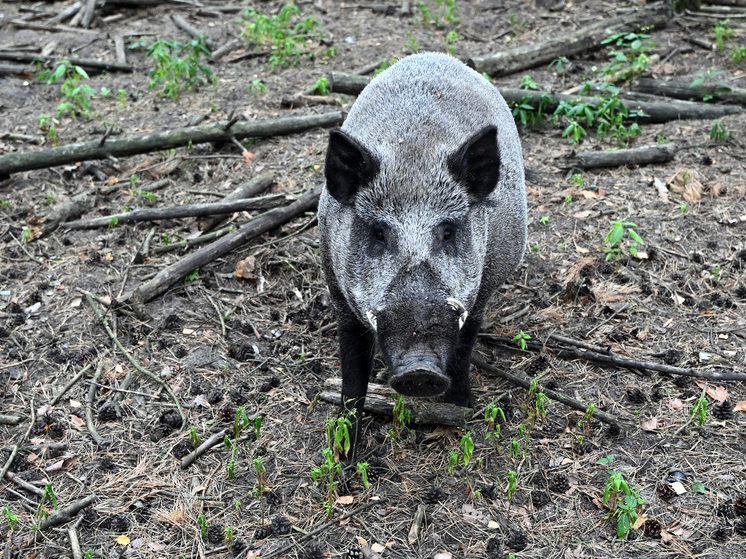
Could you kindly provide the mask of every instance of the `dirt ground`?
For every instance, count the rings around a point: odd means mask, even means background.
[[[14,174],[0,185],[0,416],[20,417],[20,424],[0,424],[0,468],[21,445],[0,485],[0,540],[3,557],[74,557],[68,531],[73,526],[83,552],[93,556],[491,558],[746,557],[746,420],[735,405],[746,400],[745,384],[602,366],[587,359],[564,359],[549,349],[544,354],[478,341],[475,353],[496,367],[531,379],[633,424],[629,432],[612,429],[554,401],[529,433],[525,391],[473,366],[472,385],[477,401],[474,419],[463,429],[419,425],[394,445],[391,417],[365,415],[362,451],[370,465],[368,489],[350,470],[334,495],[333,523],[326,525],[325,488],[316,486],[310,472],[322,462],[326,420],[337,417],[337,407],[318,399],[324,381],[339,374],[336,329],[320,265],[315,217],[310,212],[201,268],[196,278],[179,282],[145,306],[152,319],[141,322],[126,305],[108,310],[109,325],[122,347],[116,347],[84,296],[89,292],[108,304],[195,248],[156,253],[159,247],[198,235],[201,221],[171,219],[90,230],[58,230],[40,238],[24,239],[55,206],[84,192],[97,197],[85,217],[101,217],[133,208],[214,201],[261,172],[274,175],[271,192],[297,195],[322,185],[327,130],[314,129],[301,134],[245,141],[245,154],[233,143],[198,145],[134,156]],[[529,237],[525,260],[492,302],[483,332],[511,338],[523,331],[542,344],[557,334],[607,349],[624,358],[708,371],[746,372],[746,172],[743,147],[746,115],[721,118],[724,134],[713,140],[711,119],[645,124],[628,147],[676,141],[676,158],[668,164],[578,172],[560,164],[573,150],[616,149],[617,141],[597,138],[592,128],[577,148],[562,137],[564,123],[519,127],[528,179]],[[333,94],[333,105],[280,106],[332,71],[353,73],[368,65],[419,51],[447,51],[463,58],[539,41],[644,4],[640,2],[457,0],[456,22],[433,0],[424,3],[437,21],[425,26],[421,9],[410,15],[375,11],[354,3],[299,2],[301,14],[321,23],[293,65],[271,69],[265,46],[256,49],[242,34],[241,1],[197,8],[183,3],[142,8],[113,3],[97,13],[90,30],[46,31],[10,21],[42,24],[71,3],[0,3],[0,50],[43,49],[70,57],[114,59],[114,35],[123,34],[133,72],[90,75],[94,94],[88,114],[57,116],[61,81],[51,85],[30,75],[0,77],[0,155],[52,147],[52,125],[59,144],[99,139],[106,130],[127,135],[246,115],[256,120],[350,109],[355,97]],[[730,19],[723,51],[690,44],[691,37],[715,45],[714,17],[679,15],[664,29],[651,31],[649,76],[692,83],[698,77],[746,88],[745,64],[731,61],[732,48],[746,43],[744,19]],[[158,38],[188,43],[169,17],[175,10],[219,46],[236,41],[231,53],[210,66],[216,80],[171,100],[150,87],[148,46]],[[580,85],[609,60],[607,46],[570,59],[563,74],[544,66],[493,80],[497,87],[516,87],[527,73],[543,91],[564,91]],[[601,501],[612,472],[619,472],[640,499],[639,523],[623,540],[616,537],[617,520]],[[233,425],[237,408],[262,419],[259,441],[247,427],[227,472],[232,453],[221,441],[184,470],[180,460],[193,449],[189,431],[201,442]],[[614,221],[631,222],[644,242],[631,257],[629,236],[608,261],[603,243]],[[56,507],[62,508],[91,495],[94,501],[65,524],[39,531],[38,523]],[[119,388],[133,368],[123,350],[170,387],[187,415],[183,427],[171,396],[153,379],[139,373],[125,391]],[[493,449],[483,411],[492,402],[500,402],[507,419],[501,425],[499,453]],[[468,432],[475,446],[469,465],[449,468],[449,456]],[[691,420],[690,412],[703,393],[709,405],[703,425]],[[414,544],[407,541],[415,512],[422,504],[426,516]],[[283,2],[253,2],[259,14],[278,14]],[[95,443],[85,424],[87,400],[102,444]],[[136,264],[135,255],[151,234],[150,259]],[[53,406],[51,401],[82,368],[89,367]],[[250,257],[247,278],[235,279],[236,265]],[[267,471],[263,490],[257,490],[257,463]],[[232,216],[237,224],[250,217],[243,212]],[[232,547],[226,547],[226,527],[233,535]]]

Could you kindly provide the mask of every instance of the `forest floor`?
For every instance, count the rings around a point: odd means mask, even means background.
[[[605,366],[589,360],[493,343],[484,335],[474,353],[495,366],[587,403],[634,426],[625,432],[551,400],[542,419],[524,390],[472,367],[476,410],[464,429],[416,425],[392,438],[392,417],[366,414],[361,452],[369,465],[368,488],[349,470],[335,492],[328,526],[325,491],[310,475],[323,461],[327,421],[337,417],[338,407],[318,399],[325,379],[339,375],[335,322],[320,265],[315,214],[310,211],[212,262],[145,305],[150,320],[142,321],[125,305],[108,309],[109,326],[123,348],[116,347],[84,295],[95,294],[104,306],[198,247],[158,253],[157,248],[199,235],[202,221],[171,219],[84,230],[59,229],[40,237],[42,217],[80,193],[96,197],[85,218],[105,216],[129,209],[216,201],[259,173],[272,174],[271,192],[296,196],[321,186],[328,131],[319,128],[293,135],[181,148],[13,174],[0,183],[0,469],[21,445],[0,485],[0,540],[3,557],[72,557],[69,527],[91,556],[493,558],[744,557],[746,552],[746,389],[743,383]],[[623,148],[676,142],[676,157],[666,164],[578,171],[562,164],[571,152],[619,148],[620,138],[598,137],[592,125],[576,147],[564,136],[566,117],[519,127],[527,172],[529,238],[525,260],[493,301],[482,333],[514,338],[522,332],[545,345],[557,334],[639,361],[714,372],[746,372],[746,114],[640,125],[638,135],[623,140]],[[331,105],[281,105],[332,72],[350,72],[419,51],[449,51],[461,59],[548,39],[645,3],[578,0],[557,3],[510,0],[428,1],[411,15],[378,12],[355,3],[300,2],[292,25],[315,17],[319,25],[273,69],[267,46],[249,43],[244,1],[197,8],[183,2],[136,9],[113,1],[96,13],[89,30],[60,26],[54,33],[38,27],[72,3],[0,3],[0,49],[114,60],[114,35],[123,35],[132,73],[109,72],[71,80],[69,86],[90,85],[87,111],[65,95],[65,76],[52,84],[31,74],[0,77],[0,156],[100,138],[166,130],[239,116],[256,120],[350,109],[355,96],[330,94]],[[745,63],[732,61],[746,41],[745,19],[676,15],[665,28],[645,32],[637,49],[605,45],[561,62],[492,79],[498,88],[536,85],[541,91],[577,91],[586,80],[605,82],[612,49],[625,51],[638,68],[646,77],[746,87]],[[163,83],[150,87],[155,62],[147,50],[158,39],[190,43],[169,17],[175,10],[210,38],[215,49],[234,41],[226,57],[193,70],[207,82],[169,98]],[[258,440],[247,425],[233,453],[222,441],[182,470],[181,461],[199,443],[233,425],[239,409],[262,419]],[[45,516],[92,495],[93,502],[60,527],[37,529]],[[142,373],[123,391],[121,382],[134,370],[123,350],[171,388],[186,414],[184,426],[164,386]],[[617,504],[602,497],[620,473],[635,503],[626,517],[623,487]],[[484,411],[494,401],[502,407],[498,450]],[[604,245],[615,223],[629,223],[619,245]],[[410,527],[420,504],[426,513],[417,538],[409,542]],[[253,2],[257,14],[277,15],[284,3]],[[101,444],[94,442],[84,420],[89,401]],[[635,524],[622,539],[616,534],[620,516]],[[52,405],[52,399],[86,366],[85,374]],[[702,396],[708,405],[703,419],[690,415]],[[134,260],[149,234],[149,259]],[[251,211],[233,214],[233,223],[246,222]],[[642,240],[635,256],[630,227]],[[616,136],[635,130],[629,120]]]

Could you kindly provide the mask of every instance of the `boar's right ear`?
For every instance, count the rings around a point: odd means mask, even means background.
[[[332,130],[330,135],[325,167],[326,185],[329,192],[334,199],[343,204],[352,204],[359,189],[373,181],[379,170],[379,164],[376,158],[364,147],[354,139],[341,130]]]
[[[498,183],[500,167],[500,159],[497,140],[497,128],[493,124],[486,127],[464,143],[462,147],[448,159],[448,168],[457,180],[466,187],[469,192],[477,201],[481,201],[491,193]]]

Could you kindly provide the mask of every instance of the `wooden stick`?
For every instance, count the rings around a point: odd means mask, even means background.
[[[693,86],[689,83],[641,78],[633,87],[634,91],[685,100],[701,100],[708,96],[714,100],[746,105],[746,89],[734,87],[721,83],[707,85],[703,84]]]
[[[732,114],[739,114],[743,112],[743,107],[732,105],[715,105],[704,103],[695,103],[662,99],[658,102],[642,101],[625,99],[621,101],[629,111],[642,111],[646,116],[635,117],[640,121],[657,123],[683,119],[715,119]],[[536,107],[544,100],[546,111],[552,111],[563,101],[597,105],[601,99],[596,97],[580,96],[561,94],[549,94],[538,91],[508,88],[498,90],[507,103],[516,104],[524,101]],[[369,76],[362,76],[332,72],[331,77],[331,87],[334,92],[354,95],[358,95],[371,80]]]
[[[406,408],[411,412],[411,422],[416,425],[433,424],[461,427],[474,417],[475,413],[473,409],[457,406],[453,404],[439,403],[406,398],[405,403]],[[364,408],[366,412],[389,416],[393,416],[393,411],[397,394],[392,388],[379,384],[369,383]],[[328,378],[323,385],[323,390],[319,395],[320,399],[333,404],[341,405],[341,378]]]
[[[423,521],[425,517],[426,505],[421,504],[417,506],[417,510],[412,521],[410,529],[408,535],[408,542],[411,547],[417,545],[419,538]]]
[[[236,200],[242,200],[251,198],[261,193],[274,182],[274,176],[271,172],[256,176],[249,181],[240,185],[233,191],[223,198],[223,202],[230,202]],[[225,215],[215,215],[206,220],[203,230],[203,232],[208,232],[225,220],[229,216]]]
[[[315,190],[306,193],[290,205],[274,210],[252,221],[245,227],[241,228],[196,252],[187,256],[170,266],[160,271],[155,277],[139,287],[132,294],[125,294],[119,301],[134,298],[135,304],[139,301],[146,302],[163,293],[174,283],[181,280],[188,274],[254,238],[274,228],[307,211],[315,210],[320,195],[319,191]]]
[[[90,384],[86,400],[85,419],[86,425],[92,438],[99,447],[105,447],[109,445],[110,441],[100,436],[97,431],[93,418],[93,410],[96,387],[102,373],[103,367],[103,359],[100,359],[92,380],[94,381]]]
[[[485,72],[494,77],[504,76],[518,71],[549,63],[560,56],[568,57],[600,47],[603,40],[612,35],[625,32],[635,32],[643,28],[663,28],[671,18],[670,7],[659,4],[631,11],[625,14],[609,19],[604,19],[568,34],[554,37],[542,42],[529,44],[498,52],[474,57],[467,60],[467,64],[480,73]]]
[[[93,18],[96,4],[96,0],[87,0],[84,15],[81,23],[84,28],[89,28]]]
[[[568,167],[585,169],[611,167],[642,165],[668,162],[673,159],[677,150],[676,144],[670,143],[668,144],[659,144],[628,149],[574,152],[569,156],[564,158],[563,166]]]
[[[171,19],[175,25],[193,38],[199,40],[204,40],[204,43],[211,52],[215,48],[212,40],[192,26],[177,12],[172,12],[170,15]]]
[[[201,143],[214,142],[227,142],[233,138],[264,137],[302,132],[317,127],[334,126],[343,123],[343,116],[340,111],[323,114],[246,122],[221,121],[217,123],[117,138],[109,138],[103,143],[99,140],[79,143],[28,152],[7,154],[0,157],[0,181],[14,173],[95,159],[104,159],[110,156],[119,157]]]
[[[107,71],[111,72],[115,71],[128,73],[132,73],[132,66],[128,64],[115,61],[100,60],[85,58],[67,57],[56,55],[51,55],[47,56],[24,52],[12,51],[0,51],[0,59],[18,62],[33,63],[38,61],[44,64],[52,66],[59,62],[66,61],[73,65],[79,66],[87,70]]]
[[[112,223],[120,224],[136,222],[189,217],[202,217],[227,214],[239,211],[270,209],[287,202],[287,196],[280,194],[269,196],[226,202],[191,204],[160,208],[143,208],[124,213],[84,220],[72,221],[60,224],[63,228],[72,229],[86,229],[112,226]]]
[[[41,531],[49,528],[69,521],[76,514],[81,510],[91,505],[95,499],[95,495],[90,495],[74,502],[70,505],[59,509],[49,516],[46,520],[42,522],[39,528]]]

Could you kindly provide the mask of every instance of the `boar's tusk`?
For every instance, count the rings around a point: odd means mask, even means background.
[[[366,311],[366,316],[373,329],[373,330],[377,332],[377,318],[375,314],[370,310]]]
[[[446,303],[450,306],[456,311],[461,313],[459,317],[459,330],[462,328],[468,316],[468,312],[460,301],[454,298],[447,298]]]

